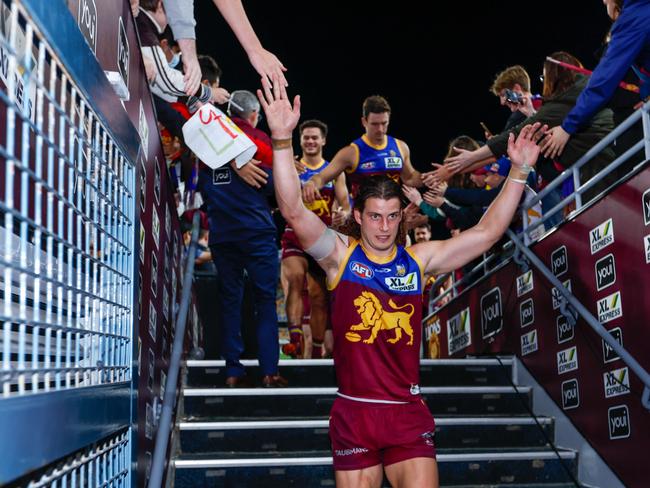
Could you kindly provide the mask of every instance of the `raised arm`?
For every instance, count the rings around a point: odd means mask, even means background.
[[[547,127],[540,128],[540,123],[523,127],[516,141],[514,134],[510,135],[508,143],[508,154],[512,163],[511,170],[504,186],[479,223],[453,238],[443,241],[435,241],[415,245],[413,249],[425,266],[426,274],[434,274],[451,271],[459,268],[491,248],[499,239],[508,227],[519,204],[528,174],[537,160],[540,150],[537,142]]]
[[[462,172],[467,168],[474,165],[476,162],[481,161],[494,156],[490,149],[486,144],[478,149],[472,151],[455,147],[453,148],[457,154],[444,160],[446,166],[454,172]]]
[[[421,173],[413,167],[410,157],[410,150],[408,146],[404,141],[398,140],[397,142],[402,152],[403,158],[403,167],[400,176],[402,183],[415,187],[419,187],[423,186],[422,177]]]
[[[334,186],[335,197],[338,204],[346,213],[349,213],[351,209],[350,208],[349,194],[346,182],[346,178],[344,173],[342,173],[337,176],[335,181]]]
[[[246,14],[241,0],[212,0],[233,31],[235,35],[246,52],[252,65],[260,76],[264,77],[270,83],[274,75],[286,88],[288,84],[284,75],[286,69],[283,64],[275,55],[264,48],[254,30]]]
[[[295,97],[293,107],[287,98],[286,89],[274,73],[272,77],[273,89],[266,78],[262,78],[263,93],[259,89],[257,94],[265,113],[268,125],[272,135],[274,184],[278,206],[283,216],[295,232],[304,249],[315,257],[330,279],[334,278],[338,270],[339,262],[346,250],[346,245],[313,213],[304,206],[301,193],[299,179],[294,164],[294,157],[291,143],[293,131],[300,117],[300,96]]]

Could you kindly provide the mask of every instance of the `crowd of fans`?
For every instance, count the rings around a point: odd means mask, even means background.
[[[281,351],[291,357],[317,358],[330,356],[333,346],[329,330],[327,287],[322,273],[282,221],[274,201],[271,140],[258,126],[262,118],[258,98],[247,90],[228,91],[220,87],[221,69],[210,56],[197,56],[193,20],[187,16],[186,0],[132,0],[147,75],[154,97],[165,155],[176,193],[186,240],[193,210],[202,211],[200,245],[195,257],[199,272],[215,276],[216,284],[200,301],[218,303],[217,314],[202,313],[204,328],[219,328],[219,353],[226,361],[228,387],[251,385],[239,360],[244,348],[241,331],[244,294],[249,294],[254,309],[248,314],[255,332],[263,386],[286,386],[287,382],[278,373],[279,344],[276,299],[279,282],[284,290],[289,342]],[[411,202],[403,214],[406,243],[448,238],[476,224],[501,188],[511,165],[505,153],[509,134],[537,121],[546,127],[546,137],[540,141],[543,154],[528,179],[525,198],[531,198],[573,164],[643,102],[650,90],[650,3],[646,0],[603,0],[614,23],[601,61],[591,75],[574,55],[563,51],[551,53],[543,63],[542,94],[533,93],[530,76],[521,65],[511,66],[497,73],[490,90],[511,113],[500,134],[486,133],[483,142],[461,134],[451,142],[443,164],[434,164],[429,172],[419,172],[412,166],[408,144],[387,134],[392,108],[382,96],[368,96],[362,107],[363,136],[338,151],[330,162],[323,156],[328,126],[319,120],[304,121],[300,128],[302,156],[295,159],[306,205],[335,230],[345,232],[350,220],[350,203],[360,179],[382,173],[402,182],[404,197]],[[184,144],[182,126],[201,105],[208,103],[221,105],[235,123],[258,147],[251,161],[238,168],[234,163],[215,170],[203,165]],[[285,85],[284,67],[277,57],[263,48],[250,25],[240,1],[213,1],[233,30],[257,72],[270,81],[273,76]],[[593,176],[642,138],[640,122],[580,169],[582,182]],[[572,179],[528,211],[529,224],[574,191]],[[590,190],[593,196],[630,171],[642,156],[638,156]],[[454,276],[436,282],[443,290],[464,273],[460,269]],[[546,229],[558,224],[563,216],[559,213],[545,221]]]

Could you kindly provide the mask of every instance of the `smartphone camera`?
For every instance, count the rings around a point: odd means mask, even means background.
[[[505,93],[505,100],[510,103],[517,104],[522,104],[523,102],[523,94],[514,91],[506,88]]]

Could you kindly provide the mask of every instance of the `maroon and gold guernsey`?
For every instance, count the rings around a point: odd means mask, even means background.
[[[365,134],[352,142],[351,146],[355,151],[355,159],[352,167],[346,170],[351,187],[351,194],[353,198],[357,195],[359,187],[364,180],[371,176],[378,175],[385,175],[399,183],[401,173],[404,163],[402,152],[398,140],[391,136],[387,136],[384,144],[378,146],[372,143]]]
[[[335,188],[334,179],[324,184],[320,191],[321,199],[316,200],[310,204],[305,202],[305,206],[316,214],[327,226],[331,226],[332,216],[332,210],[335,200]],[[300,159],[301,163],[305,166],[305,171],[298,176],[302,184],[307,181],[313,176],[323,171],[330,163],[330,162],[323,159],[317,166],[310,166],[305,159]]]
[[[348,250],[335,279],[329,286],[331,292],[331,311],[334,339],[334,361],[340,396],[363,401],[394,402],[411,402],[419,399],[419,359],[421,336],[423,267],[409,249],[397,245],[392,254],[385,258],[379,258],[365,251],[359,241],[351,239]]]

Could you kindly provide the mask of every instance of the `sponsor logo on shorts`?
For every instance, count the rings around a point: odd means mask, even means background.
[[[603,347],[603,357],[604,363],[608,363],[621,359],[614,350],[608,343],[601,339]],[[622,330],[619,326],[610,330],[609,332],[617,342],[621,345],[623,345],[623,341]]]
[[[530,269],[529,271],[517,277],[517,296],[519,297],[533,290],[534,286],[533,277],[533,273]]]
[[[413,395],[419,395],[421,390],[419,385],[415,384],[411,384],[410,389],[410,394]]]
[[[608,409],[609,435],[610,440],[620,439],[629,437],[631,433],[631,428],[630,424],[629,411],[627,405],[618,405]]]
[[[598,318],[602,324],[623,316],[620,290],[614,293],[602,299],[597,302]]]
[[[570,371],[577,370],[578,368],[578,362],[577,347],[573,345],[573,347],[557,352],[557,360],[558,374],[563,374]]]
[[[603,373],[603,377],[605,394],[605,398],[609,398],[622,395],[629,394],[630,390],[629,377],[629,372],[627,367],[622,368]]]
[[[610,254],[598,260],[595,265],[595,269],[597,289],[599,291],[615,283],[616,279],[615,260],[613,254]]]
[[[551,255],[551,259],[552,271],[555,276],[558,276],[568,271],[568,262],[567,251],[566,246],[562,245],[562,246],[556,249]]]
[[[576,408],[580,405],[579,394],[579,390],[578,383],[577,379],[571,379],[563,382],[561,386],[562,390],[562,408],[565,410]]]
[[[339,457],[344,457],[352,455],[367,453],[369,450],[366,448],[354,447],[356,448],[344,449],[338,449],[334,450],[335,455]]]
[[[127,88],[129,85],[129,74],[130,52],[129,44],[122,17],[119,17],[118,47],[117,54],[118,68],[120,73]]]
[[[417,289],[419,281],[417,272],[412,272],[405,276],[401,277],[386,277],[384,281],[386,285],[390,290],[403,292],[408,291],[413,291]]]
[[[373,278],[374,274],[371,268],[364,264],[356,261],[354,261],[349,264],[350,271],[358,277],[362,279],[368,280]]]
[[[431,431],[429,431],[422,434],[420,435],[423,439],[425,444],[432,447],[434,446],[435,432]]]
[[[521,353],[523,357],[538,350],[537,330],[533,330],[528,333],[521,336]]]
[[[644,237],[644,243],[645,255],[646,263],[650,265],[650,235]]]
[[[614,231],[613,220],[610,218],[593,229],[589,232],[591,253],[594,254],[599,251],[608,246],[614,242]]]
[[[533,299],[529,298],[520,304],[520,321],[521,329],[530,325],[534,322],[534,306]]]

